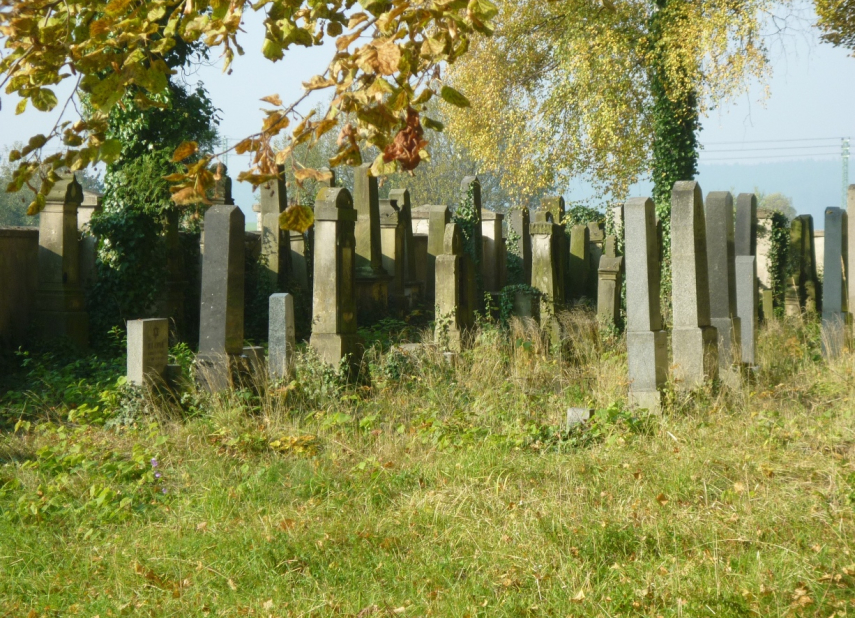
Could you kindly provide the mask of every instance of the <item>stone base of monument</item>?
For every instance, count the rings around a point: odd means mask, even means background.
[[[89,346],[89,326],[88,313],[81,311],[41,311],[36,314],[35,326],[39,337],[45,339],[67,338],[80,347],[85,348]]]
[[[712,326],[716,328],[718,335],[718,355],[719,367],[723,370],[741,362],[741,321],[739,317],[731,318],[711,318]]]
[[[348,370],[354,378],[358,372],[363,350],[363,345],[358,335],[354,334],[345,335],[325,333],[312,333],[310,341],[310,345],[324,362],[338,369],[343,359],[347,359]]]
[[[672,332],[673,374],[675,385],[678,390],[692,390],[703,385],[705,381],[714,379],[718,377],[718,332],[713,326],[691,328],[675,328]]]
[[[839,313],[825,312],[822,316],[822,348],[823,356],[828,359],[840,357],[848,346],[851,340],[851,318],[849,313]]]
[[[372,323],[389,314],[389,284],[392,279],[388,274],[379,276],[357,276],[355,293],[357,312],[357,322],[361,324]]]
[[[521,318],[528,318],[539,322],[540,318],[540,310],[539,293],[533,290],[518,290],[514,292],[512,315]]]
[[[661,403],[658,390],[667,381],[668,359],[667,333],[663,330],[656,331],[626,332],[628,355],[629,401],[631,407],[646,408],[652,412],[659,413],[661,408]]]
[[[234,373],[235,365],[239,363],[237,355],[222,354],[224,355],[197,356],[196,363],[196,380],[199,387],[208,392],[213,394],[231,389],[234,384]]]

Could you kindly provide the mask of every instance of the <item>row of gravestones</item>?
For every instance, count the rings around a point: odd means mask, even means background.
[[[677,390],[691,390],[720,375],[725,380],[734,378],[737,365],[754,366],[760,291],[757,276],[757,208],[754,194],[738,195],[735,221],[732,194],[712,191],[704,202],[697,182],[677,182],[671,194],[671,249],[673,326],[671,334],[672,363],[668,363],[668,346],[660,309],[660,254],[654,203],[649,199],[632,199],[625,204],[627,276],[627,347],[631,405],[656,411],[661,407],[660,389],[668,379],[669,368]],[[851,317],[847,310],[848,300],[846,274],[848,261],[846,212],[836,207],[825,210],[824,276],[822,290],[822,338],[825,357],[839,357],[848,341]],[[800,267],[789,270],[803,280],[789,284],[795,291],[815,289],[816,281],[804,281],[806,268]],[[804,247],[802,226],[793,226],[792,235],[800,240],[790,244]],[[820,301],[815,294],[812,306],[817,307]],[[855,185],[849,193],[855,199]]]

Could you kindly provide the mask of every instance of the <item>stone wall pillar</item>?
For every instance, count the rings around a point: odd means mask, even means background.
[[[678,390],[693,390],[718,375],[718,334],[711,324],[705,223],[703,201],[700,186],[695,181],[677,181],[672,192],[671,236],[672,240],[672,287],[673,324],[672,339],[674,377]]]
[[[87,347],[89,342],[88,315],[85,310],[85,298],[80,275],[80,247],[78,231],[77,210],[83,199],[83,190],[72,173],[58,180],[46,198],[46,205],[40,214],[39,237],[39,285],[36,297],[36,323],[39,338],[66,337],[81,347]]]

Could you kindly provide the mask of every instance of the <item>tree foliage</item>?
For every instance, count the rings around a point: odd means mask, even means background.
[[[816,0],[815,5],[816,11],[819,18],[817,24],[822,32],[822,38],[836,46],[840,46],[855,50],[855,0]]]
[[[457,88],[478,94],[478,108],[451,111],[450,133],[466,143],[489,171],[506,166],[516,171],[502,176],[503,187],[521,199],[542,189],[565,185],[571,177],[585,177],[601,192],[621,199],[640,175],[649,170],[657,139],[665,149],[675,148],[670,134],[684,135],[683,129],[696,127],[696,119],[682,115],[676,121],[687,126],[665,127],[665,101],[677,110],[696,102],[696,114],[701,114],[743,90],[749,77],[763,77],[767,70],[767,56],[760,34],[760,14],[772,0],[690,0],[681,2],[557,0],[550,2],[501,0],[495,36],[475,42],[470,53],[452,68],[450,79]]]
[[[364,144],[379,149],[372,172],[379,174],[416,165],[427,156],[420,130],[433,124],[419,114],[434,95],[456,107],[470,104],[467,98],[442,80],[440,66],[451,65],[467,51],[475,33],[490,34],[496,9],[490,0],[359,0],[323,0],[87,0],[46,2],[42,0],[0,0],[0,35],[4,36],[7,53],[0,61],[0,85],[21,97],[19,113],[29,105],[46,112],[60,105],[53,87],[66,80],[73,80],[76,92],[86,93],[91,112],[79,121],[63,120],[12,155],[21,162],[9,190],[19,190],[48,165],[30,212],[37,212],[44,206],[44,195],[57,178],[55,171],[65,166],[75,171],[95,162],[115,163],[121,152],[121,142],[109,135],[108,117],[111,110],[131,97],[137,109],[164,107],[158,96],[167,91],[172,70],[166,59],[180,45],[194,43],[223,54],[227,71],[235,53],[242,54],[240,25],[245,10],[264,11],[265,38],[261,50],[270,61],[283,60],[290,46],[313,46],[334,38],[336,51],[326,71],[304,83],[305,93],[294,102],[285,102],[274,93],[264,99],[269,106],[261,130],[234,146],[238,153],[253,153],[254,168],[238,178],[259,185],[276,174],[276,165],[291,162],[294,147],[313,142],[340,125],[345,116],[355,120],[341,127],[331,165],[361,163]],[[215,152],[188,161],[182,173],[171,175],[174,202],[181,204],[204,202],[214,179],[209,167]],[[275,153],[271,143],[297,118],[296,107],[310,91],[332,89],[335,95],[325,113],[300,118],[283,149]],[[190,140],[173,155],[177,162],[198,151],[200,145]],[[65,149],[45,157],[45,146],[61,139]]]

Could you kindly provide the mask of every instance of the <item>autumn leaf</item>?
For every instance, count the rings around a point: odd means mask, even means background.
[[[472,105],[466,96],[449,86],[443,86],[440,92],[441,98],[450,104],[460,108],[469,107]]]
[[[177,205],[187,205],[207,202],[205,197],[197,192],[194,187],[185,187],[172,194],[171,199]]]
[[[666,497],[664,493],[660,493],[656,498],[657,502],[662,506],[665,506],[668,502],[669,501],[667,497]]]
[[[377,55],[375,63],[376,70],[383,75],[392,75],[398,71],[398,64],[401,58],[400,48],[391,40],[376,47]]]
[[[408,108],[406,128],[399,131],[392,143],[387,146],[383,153],[383,160],[386,164],[396,160],[404,171],[414,170],[422,160],[420,152],[429,144],[423,137],[424,131],[421,125],[419,115],[413,108]]]
[[[281,99],[278,94],[274,94],[261,98],[260,100],[271,104],[277,106],[282,106],[283,104]]]
[[[294,170],[295,179],[300,182],[310,179],[321,182],[325,182],[331,179],[332,173],[328,171],[324,172],[309,168],[303,168]]]
[[[180,144],[173,153],[172,162],[180,162],[192,155],[198,152],[198,143],[194,141],[187,142],[185,141]]]
[[[314,213],[310,208],[300,205],[292,205],[279,215],[279,224],[281,229],[303,233],[309,229],[314,222]]]

